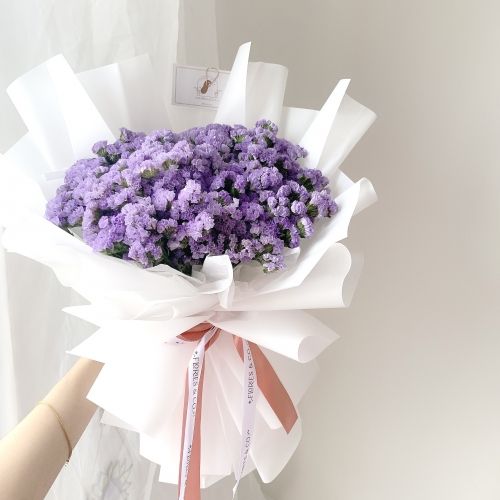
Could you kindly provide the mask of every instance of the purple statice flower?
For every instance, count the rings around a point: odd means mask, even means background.
[[[312,236],[316,219],[331,217],[339,210],[328,189],[328,181],[319,170],[305,168],[302,163],[307,154],[303,148],[279,137],[277,125],[268,120],[259,120],[253,128],[215,124],[194,128],[178,133],[164,129],[154,131],[147,135],[122,129],[119,140],[111,144],[101,140],[91,149],[96,156],[78,161],[66,172],[65,180],[47,206],[46,217],[61,228],[81,227],[84,241],[97,251],[149,267],[163,263],[189,274],[193,265],[200,265],[208,255],[228,255],[233,265],[253,261],[259,262],[267,273],[285,268],[284,249],[299,247],[301,239]]]

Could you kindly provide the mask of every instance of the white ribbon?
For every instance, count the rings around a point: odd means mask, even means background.
[[[242,339],[242,344],[244,368],[244,385],[242,434],[239,465],[235,472],[236,483],[233,489],[233,499],[235,498],[236,492],[244,472],[250,450],[253,435],[255,418],[257,397],[259,392],[257,382],[257,376],[250,346],[247,340]]]
[[[186,415],[185,433],[182,454],[179,500],[184,500],[193,442],[196,414],[198,403],[198,392],[200,379],[203,366],[206,347],[208,343],[216,333],[217,328],[213,327],[201,339],[191,357],[188,368],[188,393]]]

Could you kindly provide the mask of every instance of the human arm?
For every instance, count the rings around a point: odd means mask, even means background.
[[[68,457],[70,452],[65,434],[61,427],[61,422],[67,434],[72,449],[76,444],[96,410],[96,406],[85,398],[101,369],[103,364],[82,357],[52,389],[43,400],[46,404],[39,404],[9,433],[0,442],[0,500],[36,500],[44,498]]]

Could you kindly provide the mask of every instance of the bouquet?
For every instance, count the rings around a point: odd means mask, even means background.
[[[60,55],[15,81],[8,91],[30,130],[3,158],[0,211],[4,247],[52,267],[62,284],[73,288],[89,303],[64,310],[97,326],[98,330],[70,352],[105,363],[88,397],[105,410],[102,422],[139,432],[141,454],[161,466],[160,480],[179,484],[179,499],[198,499],[201,489],[234,472],[237,487],[242,476],[255,469],[267,483],[280,472],[295,450],[301,435],[297,405],[316,373],[315,357],[338,336],[306,309],[345,307],[352,287],[345,282],[353,263],[349,252],[339,241],[346,237],[350,218],[375,200],[373,188],[366,178],[354,183],[338,167],[373,121],[375,114],[346,95],[349,80],[341,80],[320,111],[282,106],[287,69],[276,65],[248,62],[250,43],[240,47],[217,111],[174,106],[168,114],[159,99],[147,58],[139,58],[76,75]]]

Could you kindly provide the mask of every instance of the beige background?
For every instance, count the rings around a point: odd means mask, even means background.
[[[252,59],[283,63],[290,68],[287,104],[318,108],[341,76],[353,78],[349,94],[377,112],[379,119],[343,166],[353,178],[371,177],[381,201],[354,221],[348,247],[365,251],[365,270],[350,310],[317,313],[343,336],[321,357],[322,375],[302,404],[305,436],[294,459],[267,491],[277,500],[491,500],[500,499],[500,360],[500,1],[417,0],[252,1],[217,0],[217,18],[221,66],[229,68],[238,43],[254,40]]]

